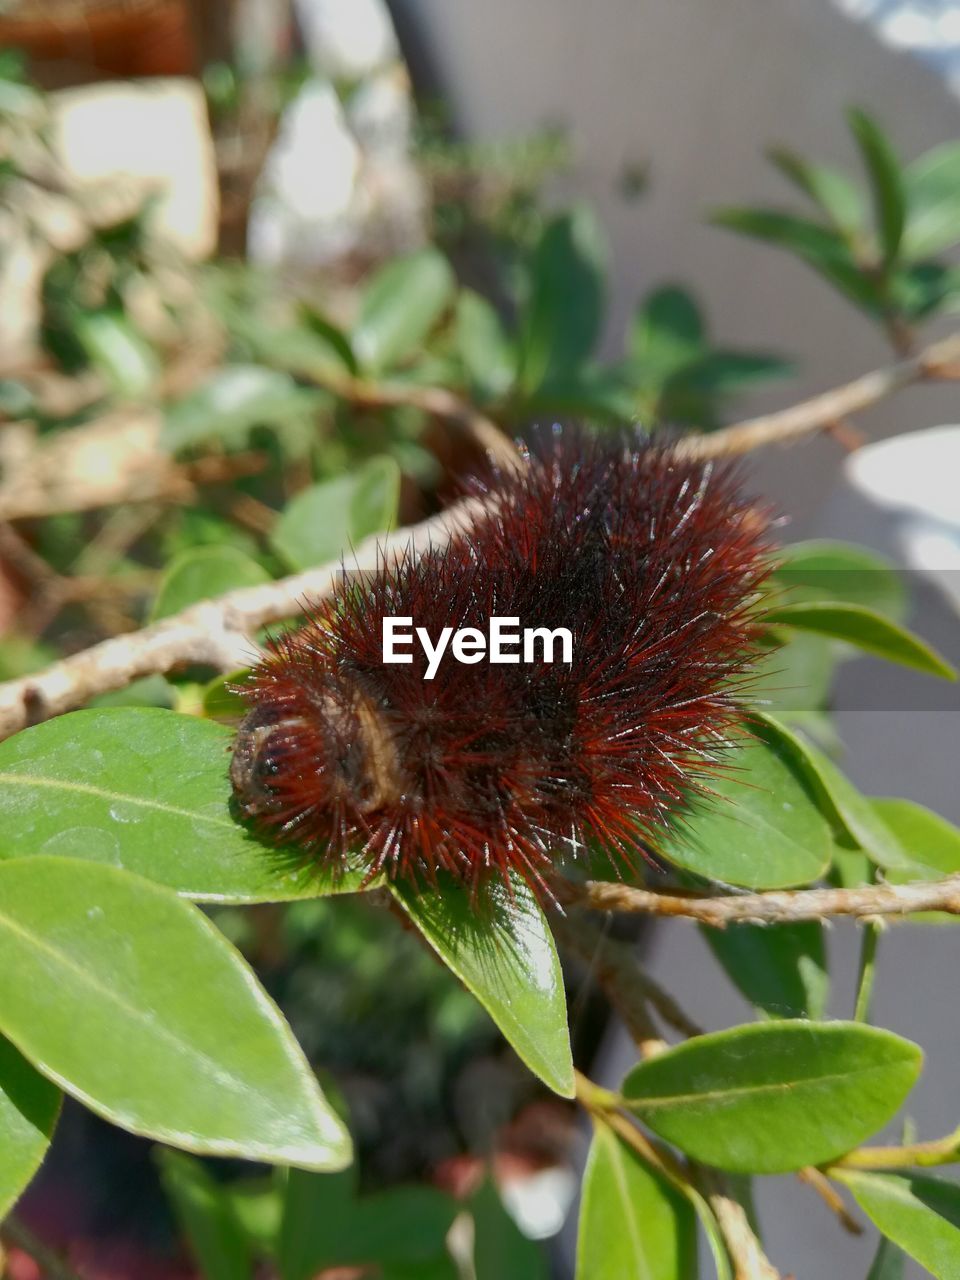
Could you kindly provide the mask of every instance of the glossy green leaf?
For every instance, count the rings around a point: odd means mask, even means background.
[[[228,772],[232,730],[209,721],[151,707],[80,711],[40,724],[0,743],[0,859],[50,853],[108,864],[138,873],[196,899],[223,902],[278,901],[336,891],[355,891],[363,878],[359,872],[348,872],[337,882],[316,869],[295,850],[280,850],[261,843],[233,816]]]
[[[848,1187],[858,1204],[880,1231],[939,1280],[955,1280],[960,1273],[960,1187],[957,1183],[922,1175],[879,1174],[839,1169],[832,1173]]]
[[[0,1223],[4,1219],[37,1170],[46,1152],[59,1114],[61,1094],[55,1086],[37,1072],[9,1041],[0,1036]]]
[[[248,705],[235,689],[238,685],[242,684],[249,675],[249,667],[213,678],[203,689],[201,695],[201,705],[204,716],[214,719],[235,721],[243,717],[248,709]]]
[[[651,1129],[699,1161],[738,1173],[779,1173],[829,1161],[860,1144],[889,1121],[902,1104],[920,1072],[923,1055],[917,1046],[890,1033],[857,1023],[816,1023],[797,1020],[757,1023],[697,1037],[640,1064],[627,1077],[622,1088],[626,1103]]]
[[[162,1184],[205,1280],[249,1280],[253,1273],[253,1261],[247,1240],[233,1214],[230,1202],[223,1188],[197,1159],[169,1149],[160,1149],[157,1154]]]
[[[735,924],[723,929],[703,929],[702,933],[713,954],[733,983],[749,1002],[773,1018],[821,1018],[825,1012],[829,989],[826,952],[822,925],[815,921],[770,925]]]
[[[475,1280],[549,1280],[550,1274],[544,1247],[523,1234],[507,1211],[495,1186],[489,1179],[485,1179],[478,1191],[470,1198],[469,1207],[474,1223],[474,1260]]]
[[[230,546],[202,546],[185,552],[176,558],[166,570],[161,580],[151,613],[151,620],[156,621],[174,614],[201,600],[211,599],[233,589],[261,584],[270,580],[270,576],[260,564],[242,552]]]
[[[78,311],[74,318],[74,335],[80,343],[92,365],[100,372],[112,391],[122,396],[131,397],[141,396],[148,392],[159,371],[158,360],[151,346],[120,309],[85,312]]]
[[[298,494],[289,502],[270,534],[270,543],[292,569],[298,570],[332,562],[343,556],[349,566],[351,549],[369,535],[383,531],[396,523],[399,498],[400,470],[394,458],[385,455],[371,459],[355,471],[309,487]]]
[[[239,955],[199,909],[165,888],[115,868],[65,858],[37,857],[0,861],[0,1028],[41,1072],[100,1115],[123,1128],[188,1150],[323,1169],[344,1167],[351,1157],[350,1138],[326,1101],[286,1022]]]
[[[830,829],[807,773],[775,735],[761,727],[757,736],[728,757],[729,769],[711,780],[711,796],[697,801],[689,814],[658,842],[658,851],[674,863],[708,878],[752,888],[775,888],[808,883],[818,878],[828,866],[831,854]]]
[[[675,395],[679,392],[717,397],[730,396],[771,380],[791,376],[797,367],[791,362],[769,353],[729,350],[718,348],[702,355],[670,377],[665,386],[665,394]]]
[[[829,601],[778,605],[765,613],[765,621],[772,625],[785,625],[813,632],[843,641],[882,658],[926,673],[952,680],[956,679],[956,672],[936,651],[910,632],[873,610],[859,605]]]
[[[630,357],[648,374],[660,381],[698,357],[706,349],[706,332],[703,317],[694,296],[680,286],[666,285],[649,294],[637,310],[627,339]]]
[[[555,946],[547,921],[533,893],[519,877],[513,877],[509,889],[493,881],[473,899],[469,888],[445,880],[440,889],[415,889],[398,881],[390,886],[395,897],[446,965],[480,1001],[524,1063],[552,1089],[566,1098],[574,1095],[574,1082],[563,979]]]
[[[785,631],[776,635],[777,642],[783,636],[782,642],[772,643],[752,668],[750,682],[750,700],[755,705],[794,721],[798,714],[822,709],[827,704],[837,660],[833,643],[827,639],[811,633]]]
[[[906,865],[888,868],[887,878],[894,883],[902,883],[911,880],[935,880],[960,872],[960,829],[939,815],[914,802],[903,799],[890,798],[874,800],[873,805],[881,820],[893,833],[907,860]]]
[[[842,174],[825,166],[814,164],[787,148],[775,147],[766,152],[770,161],[791,181],[827,216],[837,230],[848,236],[855,235],[864,220],[861,196],[855,185]]]
[[[516,352],[495,309],[485,298],[469,289],[461,289],[455,308],[454,336],[459,354],[472,384],[483,394],[489,397],[503,396],[513,383],[517,369]]]
[[[626,1280],[627,1276],[650,1280],[697,1280],[696,1218],[690,1201],[642,1162],[639,1156],[603,1124],[596,1124],[584,1174],[577,1246],[576,1280]]]
[[[839,836],[846,849],[862,848],[873,861],[886,868],[906,865],[907,857],[895,835],[882,819],[873,803],[860,793],[826,754],[767,714],[755,713],[756,719],[765,726],[768,733],[779,738],[785,750],[793,753],[798,764],[807,770],[825,808],[829,813],[835,828],[835,836]]]
[[[885,261],[892,262],[897,256],[905,224],[906,200],[900,166],[889,140],[872,117],[862,110],[854,108],[848,114],[849,125],[859,148],[870,183],[874,206],[876,226]]]
[[[772,245],[786,249],[796,254],[850,300],[874,316],[882,315],[882,301],[876,282],[861,270],[843,234],[808,219],[776,210],[753,208],[729,208],[715,211],[710,218],[714,224]]]
[[[865,1280],[904,1280],[905,1256],[901,1250],[889,1240],[885,1238],[881,1238],[869,1272]]]
[[[456,282],[447,260],[434,248],[426,248],[406,257],[394,259],[378,271],[365,287],[361,299],[358,319],[352,335],[352,346],[361,368],[370,373],[381,373],[416,352],[452,301]]]
[[[311,416],[323,401],[321,393],[298,385],[287,373],[257,365],[234,364],[217,370],[197,388],[168,408],[160,439],[163,448],[174,452],[214,440],[229,443],[240,443],[251,429],[259,425],[274,427]]]
[[[456,1202],[439,1190],[425,1186],[405,1186],[358,1198],[355,1179],[350,1173],[320,1176],[293,1171],[288,1179],[280,1238],[279,1261],[282,1280],[308,1280],[329,1268],[375,1266],[384,1277],[417,1276],[449,1275],[454,1280],[456,1273],[445,1249],[445,1240],[457,1210]]]
[[[586,207],[580,206],[553,219],[545,229],[533,256],[531,290],[522,322],[520,382],[527,394],[556,379],[569,379],[572,372],[587,361],[599,338],[603,319],[607,252],[603,235],[592,213]]]
[[[852,544],[827,540],[811,540],[781,547],[777,552],[778,566],[774,574],[774,583],[785,591],[784,603],[838,602],[863,606],[899,622],[903,618],[906,608],[906,596],[902,577],[891,562],[871,551]]]
[[[948,142],[927,152],[907,167],[903,175],[907,194],[908,218],[903,241],[904,254],[911,258],[922,258],[939,253],[960,241],[960,143]]]

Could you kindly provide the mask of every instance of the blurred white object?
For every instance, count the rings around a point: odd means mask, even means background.
[[[504,1204],[522,1232],[530,1239],[545,1239],[554,1235],[561,1229],[577,1190],[578,1180],[573,1170],[564,1164],[542,1169],[527,1176],[511,1178],[503,1181],[500,1188]]]
[[[11,370],[30,362],[35,354],[41,315],[40,294],[43,276],[55,253],[75,251],[88,239],[91,227],[132,216],[149,196],[154,198],[151,228],[192,260],[212,254],[218,239],[219,187],[214,149],[202,89],[191,79],[172,78],[92,85],[51,93],[48,100],[51,141],[57,165],[56,178],[66,194],[27,186],[18,191],[19,207],[0,209],[0,370]]]
[[[415,248],[424,238],[425,193],[410,156],[414,116],[410,85],[385,4],[378,0],[298,0],[297,9],[315,78],[308,82],[285,112],[278,137],[265,164],[249,221],[248,250],[252,260],[274,266],[289,263],[306,266],[324,266],[353,253],[376,259]],[[351,91],[343,103],[334,82],[350,81]]]
[[[847,459],[843,470],[848,484],[871,504],[887,513],[896,552],[909,568],[920,570],[933,578],[960,609],[960,425],[946,425],[893,437],[860,449]]]
[[[203,91],[196,81],[178,78],[90,85],[52,94],[54,146],[69,184],[84,192],[97,192],[105,204],[97,213],[106,219],[106,201],[115,202],[120,217],[135,210],[146,196],[157,196],[153,227],[190,258],[203,258],[215,249],[218,232],[218,177]]]
[[[348,128],[341,104],[332,86],[314,81],[303,88],[283,116],[279,134],[265,164],[248,226],[248,251],[255,262],[274,264],[293,258],[302,262],[323,262],[349,249],[354,234],[348,218],[355,203],[357,177],[360,169],[360,151]]]
[[[311,64],[318,71],[334,79],[358,79],[400,57],[397,41],[387,10],[381,0],[297,0],[296,7]]]

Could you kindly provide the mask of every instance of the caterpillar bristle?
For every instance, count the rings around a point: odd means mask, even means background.
[[[561,433],[525,454],[526,466],[477,486],[488,501],[485,515],[445,546],[342,583],[333,596],[308,612],[304,626],[271,640],[268,654],[239,690],[251,706],[239,732],[230,774],[240,809],[270,840],[297,845],[334,872],[358,860],[368,874],[431,883],[442,872],[471,887],[519,875],[542,897],[563,850],[591,845],[605,850],[614,864],[633,869],[718,773],[743,720],[737,685],[749,672],[759,631],[755,600],[769,570],[768,517],[741,492],[737,472],[726,466],[684,460],[666,444]],[[572,638],[572,661],[459,661],[447,648],[430,679],[427,657],[412,644],[407,665],[384,663],[383,618],[410,617],[433,638],[445,628],[487,630],[490,617],[520,618],[522,628],[568,629]]]

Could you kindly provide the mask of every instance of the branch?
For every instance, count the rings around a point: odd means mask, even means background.
[[[917,912],[939,911],[960,916],[960,873],[938,881],[871,885],[846,889],[829,888],[763,892],[724,896],[670,894],[611,882],[589,881],[579,885],[567,880],[555,881],[553,888],[560,902],[603,910],[686,918],[719,930],[739,922],[770,924],[816,920],[839,916],[865,919],[905,917]]]
[[[661,1038],[650,1016],[649,1009],[655,1010],[666,1024],[687,1037],[701,1035],[703,1030],[682,1010],[674,999],[646,970],[638,957],[636,945],[608,937],[588,919],[579,914],[554,912],[551,921],[553,931],[560,941],[571,948],[585,961],[609,1000],[623,1019],[642,1056],[652,1056],[668,1047]]]
[[[0,684],[0,740],[25,727],[77,708],[96,695],[123,688],[142,676],[167,672],[184,663],[208,665],[226,673],[248,665],[260,655],[254,636],[260,627],[296,615],[306,603],[330,597],[345,565],[339,560],[267,584],[244,588],[198,604],[139,631],[114,637],[62,660],[39,673]],[[429,548],[443,546],[454,533],[470,526],[484,508],[477,499],[466,499],[412,528],[363,541],[354,554],[355,568],[371,568],[379,564],[395,564],[405,555],[421,555]]]
[[[855,414],[869,408],[910,385],[925,380],[955,378],[960,364],[960,334],[954,334],[931,345],[915,356],[864,375],[849,383],[813,397],[787,409],[760,416],[719,430],[707,435],[689,438],[680,446],[686,455],[700,459],[741,455],[763,446],[774,444],[787,445],[833,427]]]
[[[0,740],[29,725],[76,708],[98,694],[120,689],[144,675],[167,672],[182,663],[206,663],[226,672],[248,664],[258,651],[252,638],[257,628],[296,614],[306,601],[316,602],[332,594],[342,566],[336,562],[262,586],[247,588],[198,605],[156,625],[107,641],[57,663],[42,673],[0,685]],[[706,435],[684,439],[677,447],[688,457],[700,459],[739,454],[775,441],[786,443],[805,437],[921,378],[954,376],[960,361],[959,333],[933,345],[917,357],[872,374],[792,408]],[[506,439],[492,422],[447,391],[434,388],[377,387],[351,383],[350,394],[368,404],[416,403],[425,410],[460,422],[504,464]],[[389,565],[406,553],[416,555],[428,546],[443,547],[454,533],[469,526],[485,509],[479,500],[469,499],[414,527],[394,533],[383,541],[383,558]],[[769,904],[750,917],[744,899],[730,899],[739,905],[722,908],[707,901],[693,917],[712,923],[719,909],[721,923],[743,918],[772,919],[813,918],[792,914],[768,916]],[[58,485],[56,510],[79,509],[84,505],[97,505],[73,472],[73,508],[62,485]],[[693,909],[671,910],[669,898],[651,895],[661,905],[617,905],[614,909],[690,915]],[[368,539],[357,551],[358,566],[376,563],[376,539]],[[921,907],[893,907],[856,911],[834,908],[836,914],[898,914]],[[28,513],[23,505],[4,510],[0,501],[0,513],[11,519]],[[102,487],[99,498],[112,502],[122,500],[115,488],[107,498]],[[124,502],[145,495],[140,491],[121,495]],[[934,908],[955,912],[956,907],[937,902]]]
[[[0,1229],[7,1241],[29,1256],[42,1271],[47,1280],[82,1280],[78,1273],[74,1271],[59,1253],[48,1246],[31,1230],[14,1215],[9,1215]]]

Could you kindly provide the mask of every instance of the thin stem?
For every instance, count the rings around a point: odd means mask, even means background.
[[[939,881],[868,885],[847,889],[827,888],[721,895],[667,893],[611,882],[590,881],[578,884],[564,879],[553,882],[553,890],[560,903],[585,905],[601,911],[614,911],[690,919],[715,929],[741,922],[768,924],[822,919],[837,916],[867,919],[878,917],[902,918],[917,912],[936,910],[960,916],[960,873]]]
[[[816,1193],[836,1216],[844,1229],[850,1234],[859,1236],[863,1234],[863,1228],[860,1222],[852,1215],[841,1197],[822,1171],[813,1167],[806,1167],[797,1171],[796,1178]]]
[[[856,998],[854,1012],[854,1020],[865,1023],[869,1021],[871,1000],[874,986],[877,952],[882,926],[880,922],[874,921],[866,924],[862,935]]]
[[[848,1153],[833,1163],[831,1169],[853,1168],[874,1170],[919,1167],[934,1167],[960,1161],[960,1127],[950,1134],[940,1139],[897,1146],[871,1146],[859,1148]]]
[[[47,1280],[82,1280],[78,1273],[74,1271],[58,1252],[49,1247],[30,1229],[11,1213],[4,1221],[0,1230],[5,1240],[27,1254],[39,1267]]]

